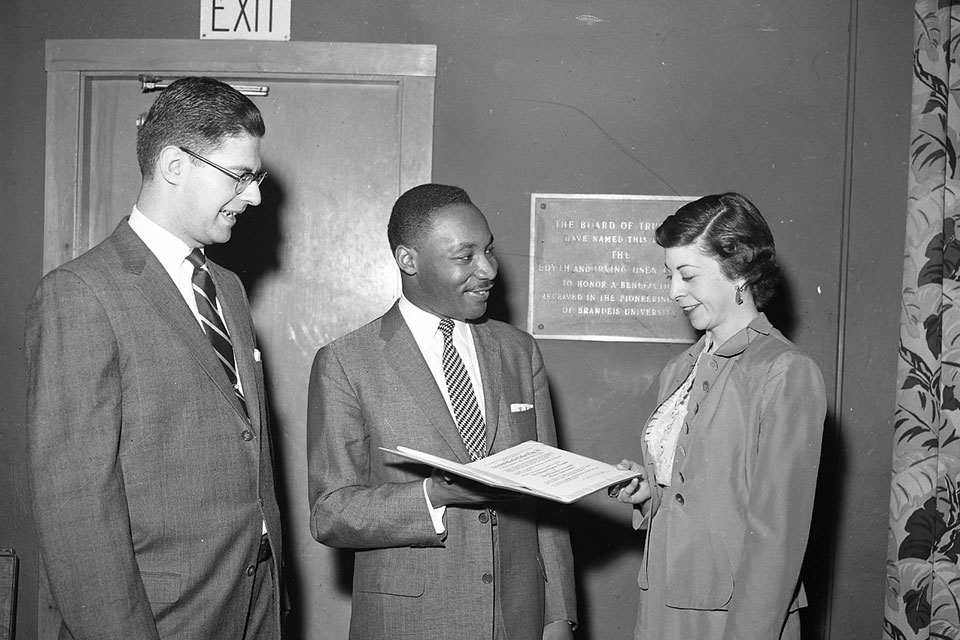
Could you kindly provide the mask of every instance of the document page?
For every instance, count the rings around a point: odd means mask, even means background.
[[[469,464],[462,464],[404,447],[383,450],[469,478],[487,485],[526,493],[565,503],[570,503],[610,485],[637,477],[641,473],[618,469],[613,465],[533,441],[528,441]]]

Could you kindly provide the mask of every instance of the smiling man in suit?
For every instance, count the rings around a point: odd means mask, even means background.
[[[402,277],[402,297],[384,316],[322,348],[315,358],[309,386],[308,457],[312,533],[317,540],[334,547],[356,549],[350,637],[355,640],[456,638],[460,640],[539,640],[543,638],[570,638],[576,620],[572,557],[563,509],[559,505],[474,484],[392,458],[379,448],[402,445],[465,463],[531,439],[556,446],[554,422],[542,357],[531,336],[509,325],[483,318],[497,271],[493,239],[484,216],[461,188],[427,183],[406,192],[395,203],[388,226],[388,239]]]
[[[26,338],[28,366],[28,468],[42,558],[53,601],[62,619],[60,639],[279,639],[280,525],[264,399],[263,374],[245,293],[237,276],[205,259],[204,247],[229,240],[238,215],[260,202],[260,140],[266,130],[256,105],[229,86],[211,78],[184,78],[173,83],[157,97],[137,135],[137,155],[143,178],[134,209],[105,241],[44,277],[29,308]]]

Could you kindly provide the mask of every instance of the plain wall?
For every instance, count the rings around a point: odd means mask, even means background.
[[[430,43],[439,45],[433,179],[465,187],[490,220],[501,262],[500,292],[492,314],[524,327],[528,288],[530,192],[696,195],[733,189],[750,195],[770,221],[787,274],[787,288],[770,315],[822,367],[832,401],[807,575],[813,604],[805,620],[811,637],[872,638],[881,637],[887,506],[906,192],[911,82],[912,7],[906,2],[712,0],[690,7],[666,0],[529,1],[485,0],[329,0],[293,3],[292,40]],[[160,3],[93,0],[67,12],[54,0],[6,0],[0,20],[0,122],[4,122],[0,217],[0,473],[0,547],[15,547],[21,559],[18,639],[36,636],[37,550],[25,502],[23,312],[41,273],[45,96],[44,42],[64,38],[197,38],[199,3],[176,0]],[[542,341],[564,446],[608,460],[636,454],[636,428],[650,410],[641,399],[676,346]],[[636,603],[635,570],[642,539],[630,531],[624,511],[597,495],[571,511],[584,637],[602,639],[631,636]]]
[[[839,399],[839,423],[834,442],[834,471],[821,478],[818,497],[834,496],[834,505],[829,520],[821,517],[819,535],[828,533],[835,542],[831,572],[832,639],[882,637],[882,612],[885,590],[889,498],[898,347],[907,183],[912,65],[912,2],[861,3],[856,42],[856,80],[849,137],[849,229],[844,272],[846,288],[842,309]]]

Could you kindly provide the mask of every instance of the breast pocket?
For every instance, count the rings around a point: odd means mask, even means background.
[[[537,440],[537,419],[535,409],[531,408],[526,410],[510,412],[506,419],[505,424],[513,436],[513,440],[520,442],[528,440]]]

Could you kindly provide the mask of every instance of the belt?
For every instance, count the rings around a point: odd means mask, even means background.
[[[272,553],[271,546],[269,541],[268,534],[263,534],[261,538],[257,559],[258,563],[266,561],[272,557]]]

